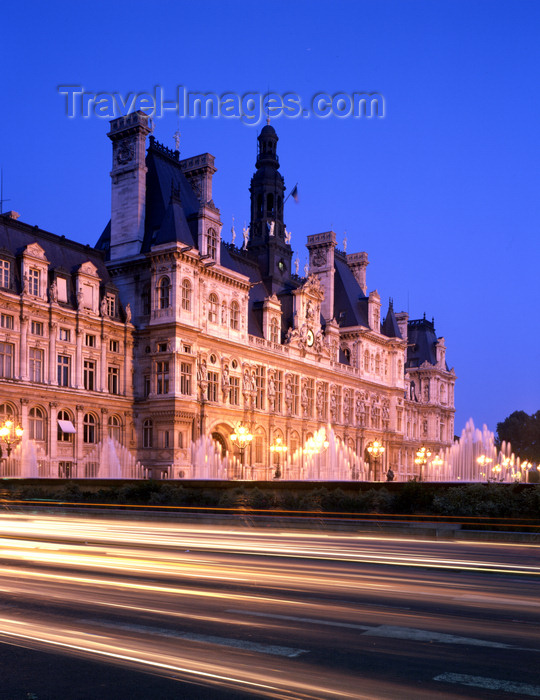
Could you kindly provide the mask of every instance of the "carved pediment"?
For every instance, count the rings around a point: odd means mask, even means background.
[[[98,277],[97,271],[97,267],[90,261],[86,261],[80,265],[79,270],[80,273],[86,274],[91,276]]]
[[[26,245],[23,255],[25,256],[29,256],[33,257],[48,263],[48,261],[45,255],[44,249],[36,242]]]

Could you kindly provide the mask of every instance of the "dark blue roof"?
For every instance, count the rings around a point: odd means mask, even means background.
[[[433,365],[437,364],[436,353],[437,338],[434,327],[434,323],[424,318],[419,320],[410,320],[408,323],[408,343],[406,368],[415,368],[420,367],[425,361]]]
[[[339,254],[335,254],[335,261],[334,292],[334,316],[340,327],[355,326],[364,326],[369,327],[368,318],[368,299],[364,294],[352,271],[344,260]]]

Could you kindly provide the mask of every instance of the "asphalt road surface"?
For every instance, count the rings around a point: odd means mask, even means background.
[[[104,700],[166,698],[229,700],[234,698],[431,700],[435,698],[540,698],[540,544],[505,544],[403,539],[339,533],[151,522],[58,515],[28,515],[5,511],[0,516],[0,700]]]

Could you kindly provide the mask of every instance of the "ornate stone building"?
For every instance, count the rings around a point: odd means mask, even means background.
[[[389,466],[401,480],[419,473],[413,459],[421,444],[436,453],[453,442],[454,373],[446,364],[444,339],[436,337],[433,322],[407,319],[407,313],[395,313],[391,303],[382,319],[380,294],[368,291],[366,279],[367,254],[338,251],[334,231],[308,236],[309,265],[302,277],[292,259],[291,236],[284,223],[285,188],[277,153],[278,136],[270,124],[259,134],[256,170],[251,181],[251,220],[238,245],[221,241],[221,215],[212,198],[214,157],[207,153],[181,160],[178,153],[159,144],[151,135],[148,117],[139,112],[113,120],[109,134],[113,146],[111,219],[94,250],[19,222],[11,211],[0,218],[0,418],[11,415],[21,422],[34,444],[43,473],[92,476],[96,445],[109,435],[125,446],[156,476],[189,477],[192,473],[190,445],[202,435],[212,436],[226,454],[236,451],[230,435],[241,422],[255,436],[246,455],[250,477],[270,479],[273,473],[271,446],[279,437],[291,455],[322,427],[330,424],[338,437],[364,460],[368,443],[377,439],[386,447],[382,460],[371,465],[371,478],[381,478]]]

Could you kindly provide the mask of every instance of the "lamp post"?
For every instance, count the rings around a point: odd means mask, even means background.
[[[374,480],[377,481],[377,468],[378,460],[381,458],[385,451],[385,448],[380,441],[374,440],[369,443],[366,448],[369,456],[369,461],[373,464]]]
[[[3,458],[3,446],[4,446],[7,454],[7,458],[9,458],[13,448],[16,445],[21,441],[24,431],[20,425],[15,426],[15,424],[12,420],[8,419],[0,426],[0,463]]]
[[[280,461],[281,463],[281,454],[287,452],[288,446],[284,445],[281,437],[277,437],[274,442],[270,447],[271,454],[277,453],[277,467],[275,471],[274,478],[278,480],[281,476]]]
[[[428,458],[431,457],[431,451],[427,447],[423,446],[416,452],[415,464],[420,465],[420,471],[419,480],[422,481],[424,476],[424,468],[428,461]]]
[[[245,479],[244,468],[244,455],[246,447],[249,445],[253,438],[253,435],[249,432],[249,428],[241,424],[240,423],[230,437],[233,442],[239,449],[241,458],[241,466],[242,478]]]

